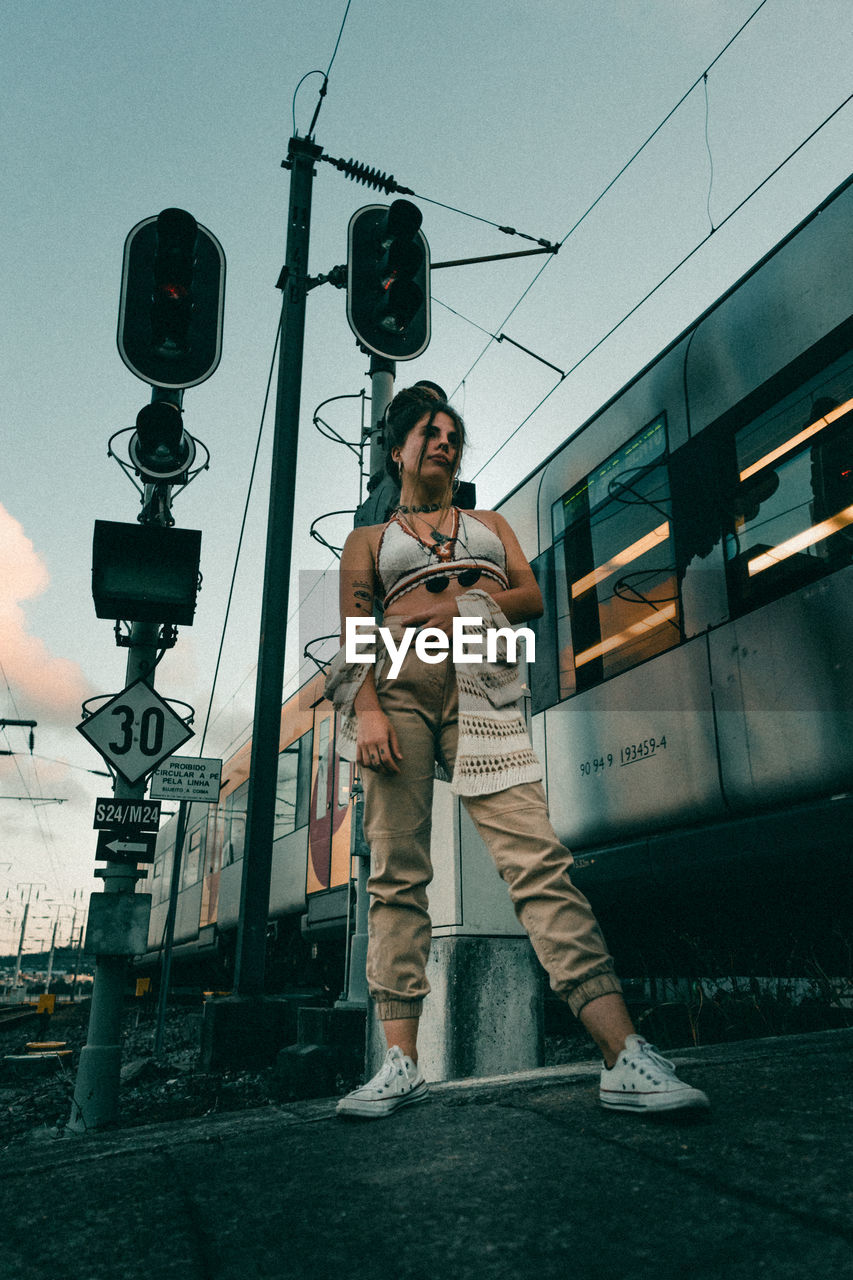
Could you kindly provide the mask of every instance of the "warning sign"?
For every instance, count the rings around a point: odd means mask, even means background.
[[[172,756],[167,763],[154,773],[151,780],[150,794],[152,798],[206,802],[218,802],[221,783],[222,760],[217,759]]]

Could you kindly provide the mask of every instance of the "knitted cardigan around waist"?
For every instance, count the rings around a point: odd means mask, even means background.
[[[517,663],[509,661],[505,639],[499,638],[496,661],[465,664],[456,668],[459,728],[456,760],[451,783],[452,792],[460,796],[491,794],[521,783],[542,780],[543,769],[533,750],[521,710],[521,701],[528,691],[520,679]],[[391,662],[386,653],[378,657],[376,664],[347,662],[342,648],[332,661],[326,674],[325,695],[339,711],[340,725],[337,748],[344,760],[356,759],[357,719],[354,709],[355,697],[372,667],[379,677]],[[489,593],[474,589],[456,598],[458,615],[478,620],[478,630],[512,627]],[[403,628],[393,620],[386,623],[397,641]],[[437,762],[435,776],[446,779],[446,775]]]

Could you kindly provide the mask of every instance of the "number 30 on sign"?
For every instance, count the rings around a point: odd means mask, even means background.
[[[192,736],[193,732],[162,698],[144,680],[139,680],[111,699],[76,728],[129,784],[136,783],[152,771]]]

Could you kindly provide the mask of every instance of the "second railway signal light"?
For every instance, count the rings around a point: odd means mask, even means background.
[[[146,383],[168,389],[181,389],[197,385],[207,379],[217,368],[221,352],[225,257],[218,240],[183,209],[168,209],[135,225],[125,243],[117,341],[120,355],[130,370]]]
[[[426,349],[430,338],[429,246],[421,228],[422,216],[418,208],[407,200],[396,200],[390,206],[370,205],[358,210],[350,220],[348,240],[347,293],[347,319],[361,346],[367,351],[394,360],[414,359]]]
[[[176,405],[164,400],[156,400],[142,408],[136,419],[136,430],[130,440],[129,451],[130,458],[138,473],[148,482],[177,482],[186,475],[196,456],[195,443],[191,435],[184,430],[181,411]]]

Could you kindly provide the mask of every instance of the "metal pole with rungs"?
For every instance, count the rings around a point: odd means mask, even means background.
[[[115,926],[109,939],[100,941],[96,962],[87,1040],[81,1051],[68,1129],[72,1132],[83,1133],[115,1123],[118,1119],[124,991],[129,961],[134,949],[121,920],[132,917],[125,909],[136,905],[125,900],[136,897],[136,881],[146,878],[147,870],[140,871],[134,863],[108,861],[106,867],[94,874],[104,880],[103,898],[109,898]],[[131,628],[126,673],[126,689],[141,679],[152,688],[161,637],[159,623],[150,621],[134,621]],[[165,525],[170,522],[171,484],[147,482],[143,494],[143,512],[151,512],[150,523]],[[147,777],[131,784],[119,774],[113,787],[116,800],[143,800],[147,789]],[[180,410],[184,391],[153,387],[152,402],[167,401]],[[115,895],[124,895],[125,902],[115,901]]]
[[[283,291],[281,341],[278,374],[274,440],[248,801],[234,991],[239,998],[263,996],[267,922],[268,918],[289,592],[306,301],[312,189],[315,162],[323,150],[307,138],[290,138],[287,165],[291,171],[286,260],[280,283]]]
[[[190,801],[181,800],[172,863],[169,902],[165,932],[164,936],[154,1042],[154,1056],[158,1059],[162,1056],[166,1013],[171,972],[171,965],[178,897],[180,889],[183,850],[190,809]]]

